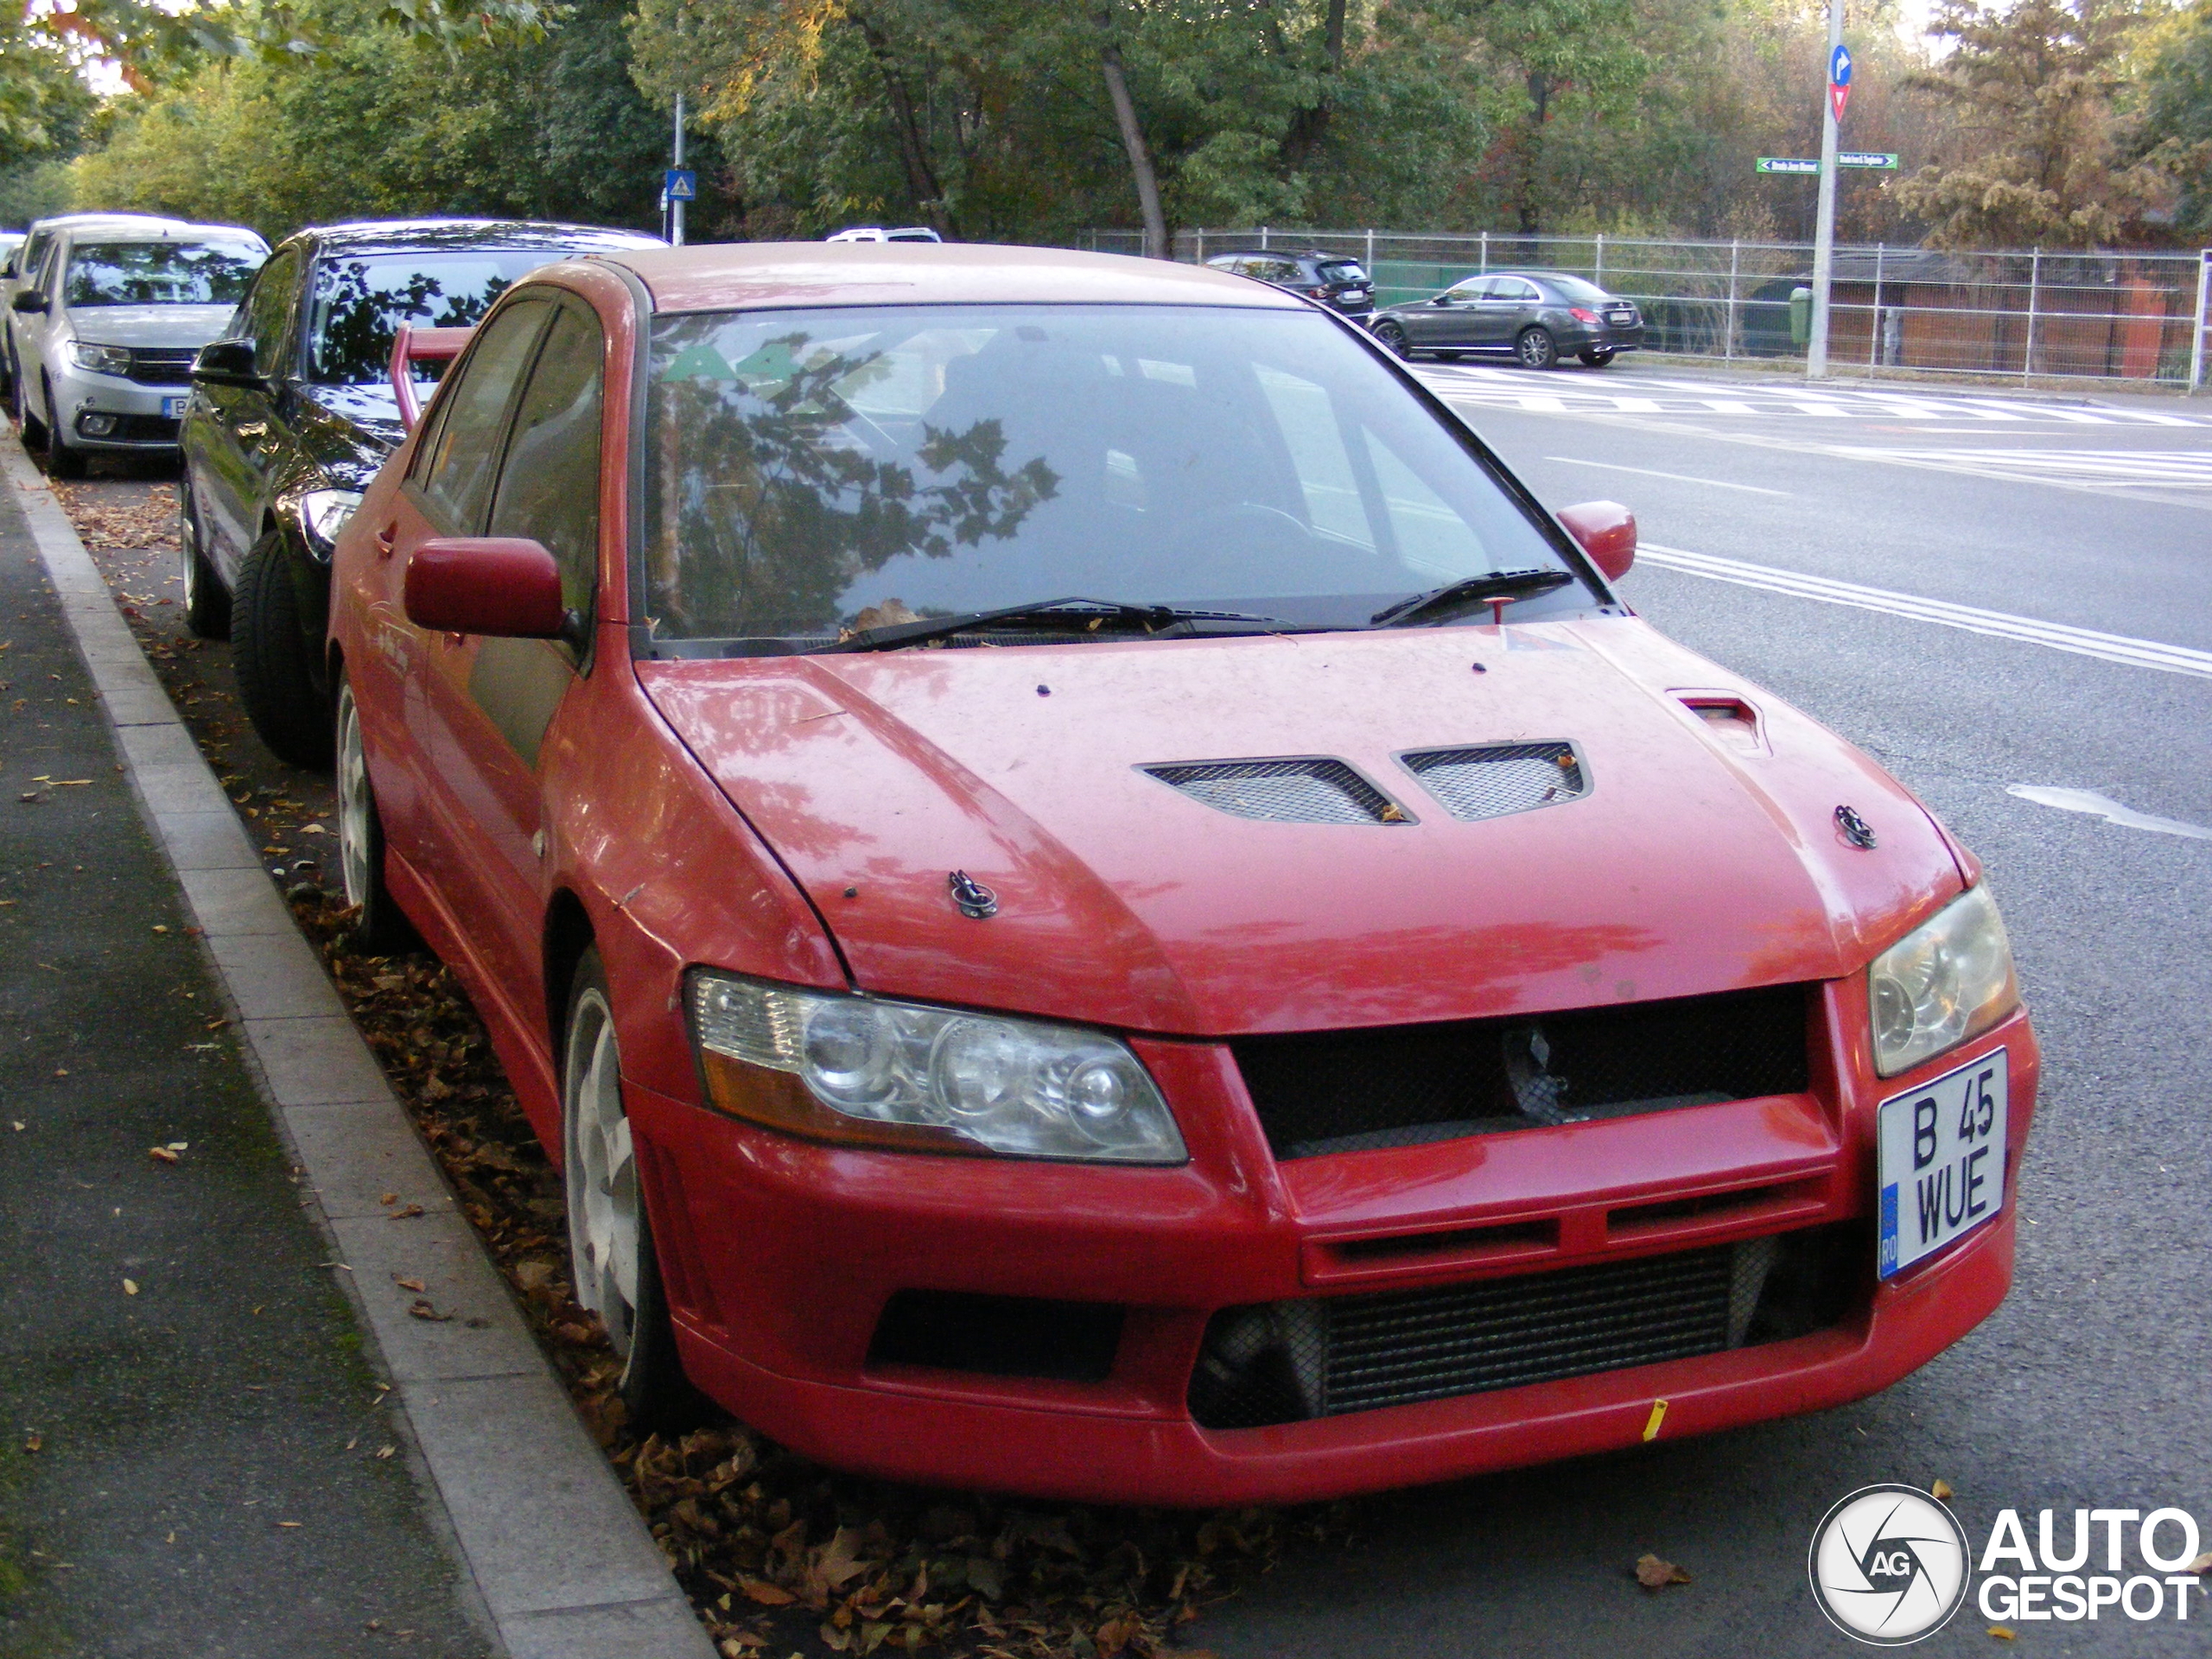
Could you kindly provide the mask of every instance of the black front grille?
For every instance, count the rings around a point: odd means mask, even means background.
[[[181,423],[154,415],[121,414],[112,415],[112,423],[106,432],[88,431],[86,416],[100,412],[87,410],[79,413],[77,424],[79,435],[86,442],[96,443],[175,443],[178,438]]]
[[[1395,1146],[1803,1090],[1807,1086],[1809,987],[1784,986],[1718,995],[1480,1020],[1237,1039],[1231,1047],[1274,1153],[1285,1159]]]
[[[1152,765],[1141,770],[1197,801],[1236,817],[1267,821],[1350,824],[1410,823],[1402,810],[1356,770],[1341,760],[1322,756]]]
[[[1589,791],[1587,775],[1573,746],[1566,741],[1481,747],[1408,753],[1402,760],[1457,820],[1474,822],[1579,799]]]
[[[147,385],[181,387],[189,383],[189,372],[198,353],[193,348],[133,348],[128,378],[136,382]]]
[[[1189,1392],[1192,1419],[1208,1428],[1251,1427],[1500,1389],[1719,1352],[1803,1335],[1840,1321],[1863,1292],[1872,1258],[1863,1229],[1847,1224],[1675,1254],[1498,1278],[1414,1291],[1291,1301],[1221,1310],[1211,1321]]]

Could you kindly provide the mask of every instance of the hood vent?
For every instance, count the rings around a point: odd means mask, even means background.
[[[1262,821],[1369,825],[1410,823],[1410,817],[1345,762],[1332,758],[1303,757],[1166,764],[1142,766],[1141,771],[1204,804],[1239,817]]]
[[[1588,776],[1572,743],[1554,741],[1426,751],[1404,754],[1399,758],[1454,818],[1472,823],[1578,799],[1589,792]]]

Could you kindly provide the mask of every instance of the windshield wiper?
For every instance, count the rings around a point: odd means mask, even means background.
[[[1457,605],[1502,598],[1522,599],[1541,595],[1573,582],[1573,574],[1560,569],[1529,569],[1469,577],[1406,599],[1374,613],[1370,625],[1377,627],[1396,626]]]
[[[879,651],[917,644],[998,625],[1062,619],[1078,630],[1107,626],[1157,633],[1178,623],[1206,620],[1234,621],[1271,627],[1287,626],[1275,618],[1233,612],[1191,609],[1160,605],[1145,606],[1081,597],[1064,597],[999,608],[893,624],[856,631],[832,644],[815,647],[809,654]]]

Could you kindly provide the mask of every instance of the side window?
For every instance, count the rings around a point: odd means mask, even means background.
[[[1500,279],[1496,297],[1520,303],[1534,302],[1541,297],[1537,289],[1524,279]]]
[[[256,276],[252,288],[241,308],[242,331],[253,340],[257,369],[263,374],[280,374],[284,369],[301,254],[296,250],[287,250],[269,261]]]
[[[1493,296],[1494,279],[1478,276],[1458,283],[1447,291],[1449,297],[1455,302],[1466,303]]]
[[[600,491],[599,467],[603,380],[603,338],[596,319],[565,303],[558,308],[520,400],[486,534],[535,538],[553,554],[562,570],[564,603],[588,617],[596,579]]]
[[[440,423],[416,459],[415,477],[442,528],[453,534],[473,535],[480,522],[501,445],[511,396],[551,310],[544,302],[525,301],[505,308],[488,323],[457,371],[458,378],[442,403]]]

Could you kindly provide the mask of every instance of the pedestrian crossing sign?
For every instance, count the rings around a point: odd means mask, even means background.
[[[690,201],[696,199],[696,172],[689,168],[668,168],[664,174],[664,194],[669,201]]]

